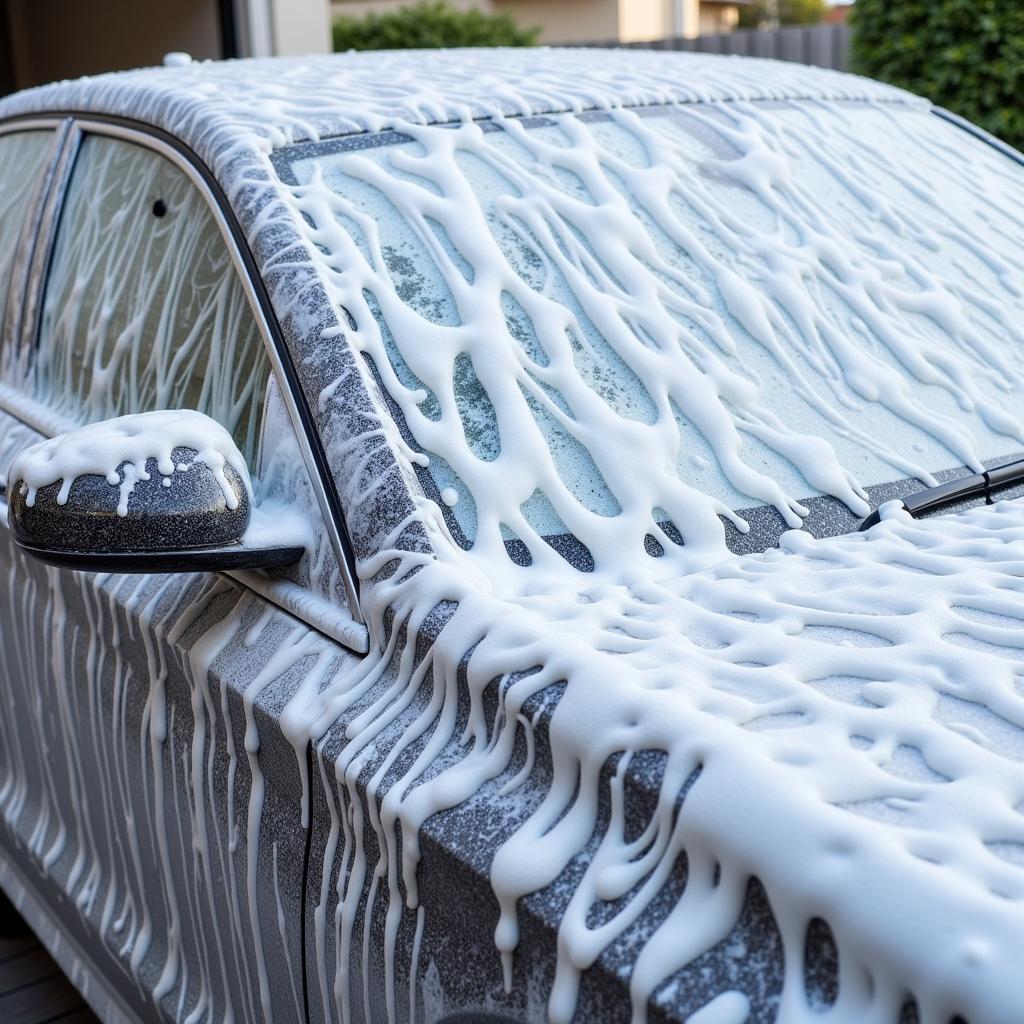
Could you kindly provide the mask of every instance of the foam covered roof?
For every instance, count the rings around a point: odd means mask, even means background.
[[[808,99],[913,102],[911,95],[865,78],[794,63],[680,52],[567,48],[525,48],[374,52],[194,63],[183,67],[155,67],[54,83],[16,94],[0,101],[0,116],[60,110],[127,116],[160,126],[201,153],[213,135],[223,144],[227,133],[266,149],[318,138],[385,129],[397,123],[443,123],[491,116],[536,115],[563,111],[673,103]]]

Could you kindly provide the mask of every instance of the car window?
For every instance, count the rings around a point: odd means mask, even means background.
[[[34,189],[38,187],[53,139],[53,132],[49,130],[36,130],[0,135],[0,324],[2,321],[18,242],[28,203]]]
[[[87,134],[76,157],[57,233],[45,291],[33,383],[35,397],[76,422],[86,423],[132,412],[169,408],[192,408],[207,414],[229,429],[248,460],[253,465],[270,364],[245,293],[210,208],[187,176],[163,156],[124,140]]]
[[[696,550],[720,543],[719,515],[741,523],[737,510],[771,506],[793,527],[802,522],[801,498],[828,494],[863,516],[868,487],[911,477],[931,484],[939,471],[1018,451],[1024,441],[1024,167],[917,105],[762,103],[649,108],[396,131],[295,147],[276,157],[280,173],[292,185],[359,348],[368,356],[457,542],[524,561],[544,556],[544,543],[582,569],[599,558],[628,565],[659,556],[681,537]]]

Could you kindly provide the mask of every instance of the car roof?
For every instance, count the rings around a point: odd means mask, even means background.
[[[483,118],[675,103],[781,100],[854,100],[902,103],[922,102],[905,92],[862,77],[810,66],[759,59],[664,51],[539,47],[526,48],[361,52],[294,58],[243,59],[124,71],[44,85],[0,100],[0,117],[66,111],[125,117],[155,125],[180,139],[213,166],[226,147],[241,144],[265,151],[298,142],[388,128],[404,122],[431,124]]]

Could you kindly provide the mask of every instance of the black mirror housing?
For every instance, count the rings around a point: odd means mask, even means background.
[[[141,573],[279,567],[300,559],[304,548],[287,545],[276,547],[247,545],[244,538],[252,517],[251,490],[244,461],[225,431],[213,421],[190,410],[130,416],[94,424],[43,443],[22,454],[11,468],[7,516],[15,539],[25,552],[53,565],[90,571]],[[153,454],[146,456],[147,432],[153,433]],[[90,443],[94,438],[102,455],[93,458]],[[118,443],[123,436],[125,459],[118,460]],[[193,443],[172,444],[176,436]],[[76,473],[82,466],[95,471]]]
[[[129,515],[119,516],[120,486],[112,486],[103,476],[91,474],[80,476],[72,484],[65,503],[59,503],[60,481],[39,489],[31,506],[27,503],[28,487],[16,481],[10,496],[9,520],[16,539],[22,544],[37,548],[89,551],[97,553],[188,550],[201,538],[205,547],[239,543],[250,522],[250,502],[243,482],[231,465],[223,468],[237,502],[235,509],[228,509],[221,487],[206,464],[195,461],[196,451],[177,447],[172,453],[176,469],[171,477],[160,474],[155,457],[146,460],[147,476],[134,482],[129,499]],[[117,471],[123,477],[127,466],[121,465]]]

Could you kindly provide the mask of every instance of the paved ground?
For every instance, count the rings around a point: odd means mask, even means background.
[[[0,1023],[5,1024],[46,1024],[53,1021],[62,1024],[99,1024],[98,1020],[3,895],[0,892]]]

